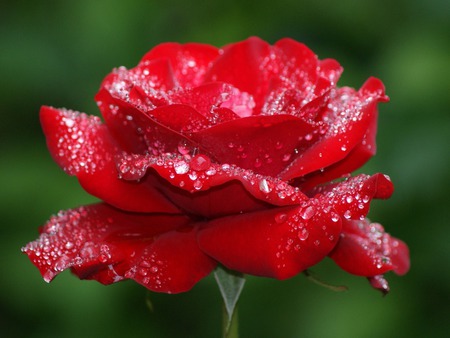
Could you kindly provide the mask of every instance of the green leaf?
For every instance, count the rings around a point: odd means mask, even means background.
[[[215,278],[224,301],[225,308],[228,316],[228,320],[225,326],[225,331],[228,331],[238,299],[244,286],[245,281],[245,277],[240,273],[235,272],[227,269],[219,265],[214,272]]]

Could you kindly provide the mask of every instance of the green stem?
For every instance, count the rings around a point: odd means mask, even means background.
[[[225,338],[237,338],[239,337],[238,326],[238,312],[237,305],[235,309],[234,309],[232,317],[230,322],[228,315],[225,305],[223,305],[222,316],[222,337]]]

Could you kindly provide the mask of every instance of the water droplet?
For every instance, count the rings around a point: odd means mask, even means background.
[[[217,172],[215,168],[211,168],[209,169],[204,173],[208,176],[212,176],[216,174]],[[222,168],[223,170],[223,167]]]
[[[147,276],[148,274],[148,270],[146,268],[143,268],[139,269],[138,273],[142,276]]]
[[[69,241],[69,243],[68,241],[65,245],[65,248],[68,250],[72,249],[74,247],[74,243],[73,243]]]
[[[98,258],[99,262],[104,263],[106,263],[108,260],[108,255],[101,253],[103,254],[100,254]]]
[[[291,154],[287,154],[289,153],[285,154],[284,154],[282,158],[282,161],[285,162],[289,161],[291,157]]]
[[[313,138],[312,134],[308,133],[308,134],[304,136],[306,137],[304,137],[306,141],[308,141],[312,140],[312,136]]]
[[[331,213],[331,220],[334,222],[338,222],[339,220],[339,215],[335,213]]]
[[[261,179],[259,183],[259,187],[260,191],[264,192],[265,193],[269,193],[271,190],[269,186],[268,181],[265,179]]]
[[[308,220],[312,218],[314,215],[316,211],[314,207],[312,206],[308,206],[307,208],[303,209],[300,215],[304,220]]]
[[[288,215],[284,213],[280,213],[275,215],[275,222],[279,224],[283,223],[287,220],[288,216]]]
[[[346,219],[350,219],[351,217],[351,212],[352,211],[349,210],[345,211],[344,216]]]
[[[199,190],[203,187],[201,186],[203,186],[201,181],[195,181],[193,185],[194,189]]]
[[[209,157],[205,155],[201,154],[197,154],[199,155],[194,156],[190,164],[193,170],[202,171],[204,171],[210,168],[211,164],[211,161]]]
[[[349,195],[349,196],[346,197],[346,202],[350,204],[351,202],[352,204],[353,198],[353,197]]]
[[[178,146],[178,150],[181,155],[185,155],[189,153],[190,152],[190,148],[188,146],[187,141],[183,140],[179,142]]]
[[[61,120],[65,123],[66,126],[70,128],[74,126],[75,125],[75,121],[74,120],[70,118],[65,117]]]
[[[315,246],[319,246],[320,244],[320,240],[315,240],[314,243]]]
[[[175,163],[174,164],[174,169],[177,174],[184,174],[188,172],[189,170],[189,165],[184,161],[179,161]]]
[[[348,148],[344,145],[342,146],[341,147],[341,151],[345,152],[347,149]]]
[[[298,233],[298,237],[301,241],[305,241],[308,238],[309,234],[308,230],[305,228],[301,229]]]

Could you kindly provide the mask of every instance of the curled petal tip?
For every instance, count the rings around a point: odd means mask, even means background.
[[[380,102],[387,102],[389,101],[389,97],[385,94],[385,87],[382,81],[379,79],[375,77],[370,77],[363,85],[360,90],[360,93],[369,97],[373,97],[375,98]]]
[[[378,276],[368,277],[368,280],[371,285],[374,289],[379,290],[385,297],[389,292],[390,290],[389,285],[387,281],[384,277],[383,275],[376,275]]]

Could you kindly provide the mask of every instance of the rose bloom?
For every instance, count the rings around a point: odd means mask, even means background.
[[[382,81],[370,77],[359,90],[335,87],[343,68],[333,59],[320,60],[307,46],[290,39],[282,39],[272,46],[256,37],[218,49],[210,45],[166,43],[157,46],[147,53],[134,69],[118,68],[105,78],[95,98],[104,120],[71,110],[42,106],[40,117],[49,150],[53,158],[66,173],[76,176],[84,189],[103,202],[60,212],[40,228],[40,238],[22,248],[47,282],[69,267],[80,279],[93,279],[105,284],[132,279],[153,291],[171,293],[186,292],[220,264],[229,269],[246,274],[283,279],[292,277],[329,257],[350,274],[367,277],[374,287],[387,293],[388,285],[382,274],[392,270],[401,275],[409,270],[409,252],[405,243],[387,234],[379,223],[371,223],[366,217],[372,198],[389,198],[394,188],[389,178],[382,174],[349,176],[374,154],[377,123],[377,103],[388,101]]]

